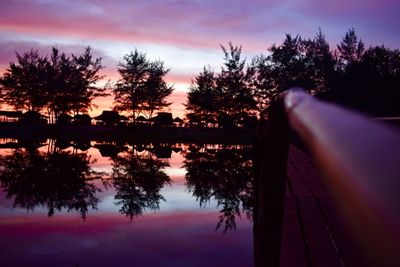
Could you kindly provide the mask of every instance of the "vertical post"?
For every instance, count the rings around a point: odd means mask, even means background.
[[[259,158],[258,167],[259,171],[256,183],[257,200],[254,219],[254,246],[255,266],[274,266],[279,267],[280,261],[284,200],[286,187],[287,173],[287,161],[289,146],[289,128],[288,123],[281,98],[272,103],[268,111],[268,119],[264,119],[260,125],[261,139],[257,149]]]
[[[284,200],[286,187],[287,175],[288,139],[289,132],[287,119],[283,107],[283,103],[280,99],[272,103],[268,111],[268,120],[263,120],[260,124],[261,138],[257,147],[258,162],[256,162],[258,168],[256,180],[256,204],[254,218],[254,254],[256,267],[267,266],[279,267],[280,261]]]

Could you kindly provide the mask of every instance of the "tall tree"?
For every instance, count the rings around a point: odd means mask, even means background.
[[[355,62],[359,61],[365,49],[365,46],[361,39],[358,38],[353,27],[351,30],[350,28],[341,42],[340,45],[337,46],[339,54],[338,53],[339,59],[339,69],[343,69]]]
[[[312,80],[306,63],[307,59],[305,53],[305,43],[299,35],[293,37],[289,34],[287,34],[285,39],[280,46],[273,45],[269,50],[271,54],[272,72],[275,81],[276,91],[279,93],[294,86],[300,86],[307,90],[311,89],[313,86]]]
[[[270,54],[257,56],[253,60],[251,66],[254,78],[252,84],[254,92],[260,112],[268,106],[271,99],[276,95],[294,86],[299,86],[313,93],[329,90],[335,73],[335,59],[321,30],[320,29],[313,39],[304,40],[298,34],[295,38],[288,34],[286,35],[285,39],[281,45],[274,45],[269,48]]]
[[[0,83],[2,88],[3,100],[6,104],[13,107],[17,110],[28,110],[39,111],[46,105],[46,96],[45,92],[46,86],[46,72],[47,58],[40,56],[37,50],[32,50],[22,54],[16,53],[17,63],[11,62],[8,69],[0,79]]]
[[[313,87],[311,90],[315,93],[321,92],[322,91],[329,90],[330,82],[334,74],[334,69],[336,62],[329,45],[325,38],[325,37],[320,28],[313,40],[304,40],[305,52],[305,62],[307,70],[307,73],[312,81]]]
[[[146,54],[142,53],[136,49],[123,57],[124,62],[118,64],[118,71],[121,77],[118,81],[113,91],[115,95],[114,101],[116,110],[131,112],[133,120],[141,113],[149,118],[153,116],[154,111],[159,110],[170,105],[170,103],[166,102],[166,97],[172,93],[173,88],[165,82],[165,77],[169,70],[165,68],[162,61],[150,61],[146,58]]]
[[[96,83],[104,77],[99,75],[99,71],[104,67],[101,64],[101,58],[92,59],[91,48],[87,47],[81,55],[68,57],[65,53],[60,53],[58,49],[53,46],[50,58],[40,56],[37,51],[32,50],[21,55],[16,53],[18,63],[11,62],[9,67],[0,79],[0,84],[2,88],[2,101],[18,110],[29,110],[40,111],[45,109],[48,114],[51,122],[58,114],[63,113],[87,111],[92,105],[92,101],[95,97],[104,95],[104,88],[95,87]]]
[[[260,112],[267,107],[271,99],[276,95],[293,86],[299,86],[309,90],[314,87],[312,76],[314,70],[311,69],[317,48],[312,39],[306,43],[299,35],[293,37],[287,33],[285,39],[281,45],[272,45],[269,49],[269,54],[255,57],[252,62],[251,67],[254,77],[252,84],[258,104]],[[315,50],[307,56],[307,48]]]
[[[215,74],[210,68],[205,68],[192,82],[189,89],[188,100],[186,104],[187,116],[190,122],[195,122],[202,125],[214,124],[217,122],[220,127],[227,127],[243,125],[246,118],[256,113],[256,102],[253,94],[252,87],[253,69],[245,65],[246,61],[241,58],[242,48],[234,45],[229,41],[228,48],[221,46],[224,56],[224,63],[221,68],[221,72]]]
[[[77,56],[73,54],[69,57],[64,53],[60,54],[58,49],[53,47],[48,68],[50,85],[48,89],[49,97],[49,108],[56,116],[61,113],[68,113],[72,111],[75,115],[80,112],[85,112],[93,106],[92,102],[95,97],[106,95],[103,88],[94,85],[99,81],[105,77],[98,74],[103,67],[101,63],[102,58],[93,58],[90,47],[87,47],[81,55]]]
[[[278,94],[278,88],[275,82],[275,78],[273,74],[273,66],[271,62],[271,56],[260,55],[253,58],[251,65],[251,69],[253,73],[253,78],[251,83],[257,105],[259,112],[261,112],[268,107],[269,104],[274,95]]]
[[[209,124],[213,125],[217,123],[217,116],[220,109],[219,105],[220,103],[220,97],[221,95],[216,86],[216,80],[215,73],[209,68],[204,67],[203,71],[196,76],[194,80],[192,80],[187,96],[187,100],[186,107],[187,112],[186,116],[191,123],[199,124],[204,126]]]
[[[81,55],[77,56],[72,54],[72,65],[74,72],[76,76],[76,82],[75,86],[71,86],[73,89],[71,93],[74,99],[71,106],[74,113],[76,114],[80,112],[86,112],[93,106],[92,102],[94,98],[107,95],[105,92],[105,88],[94,86],[98,81],[104,78],[104,76],[100,75],[99,72],[102,68],[104,68],[101,62],[103,58],[93,58],[92,52],[90,47],[87,47]]]
[[[250,114],[254,114],[256,107],[256,103],[252,94],[250,83],[252,78],[252,73],[246,66],[246,61],[241,58],[242,49],[241,46],[234,46],[230,41],[227,48],[221,45],[222,50],[224,54],[224,63],[219,74],[217,75],[216,82],[217,87],[221,95],[220,102],[220,118],[229,118],[233,120],[233,124],[239,125],[244,118]]]
[[[160,191],[164,186],[170,183],[170,179],[168,175],[163,172],[162,168],[166,167],[168,164],[154,157],[151,153],[139,155],[136,151],[130,149],[126,154],[117,156],[113,164],[112,183],[117,191],[115,198],[115,204],[120,206],[120,213],[124,214],[132,220],[147,210],[155,211],[159,209],[160,203],[165,200]]]

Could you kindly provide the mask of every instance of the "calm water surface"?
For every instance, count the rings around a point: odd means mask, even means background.
[[[252,148],[240,145],[151,144],[134,144],[110,142],[76,142],[49,140],[24,142],[11,139],[2,139],[0,145],[0,265],[5,267],[12,266],[253,266],[253,250],[252,225],[253,189]]]

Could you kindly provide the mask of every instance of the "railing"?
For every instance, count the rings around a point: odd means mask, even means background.
[[[280,95],[271,108],[268,119],[262,127],[264,135],[262,148],[263,152],[260,179],[259,203],[267,203],[260,207],[255,215],[255,252],[256,266],[279,266],[279,252],[280,248],[286,177],[286,168],[289,128],[299,136],[317,165],[324,182],[332,193],[334,201],[340,212],[346,220],[346,226],[352,234],[351,238],[355,240],[370,266],[400,266],[400,133],[395,129],[338,106],[320,101],[298,89],[292,89]]]

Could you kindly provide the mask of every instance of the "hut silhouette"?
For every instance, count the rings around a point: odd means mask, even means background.
[[[129,120],[126,116],[121,115],[116,111],[104,111],[98,116],[94,117],[95,120],[98,121],[96,124],[111,126],[118,125],[125,122]]]

